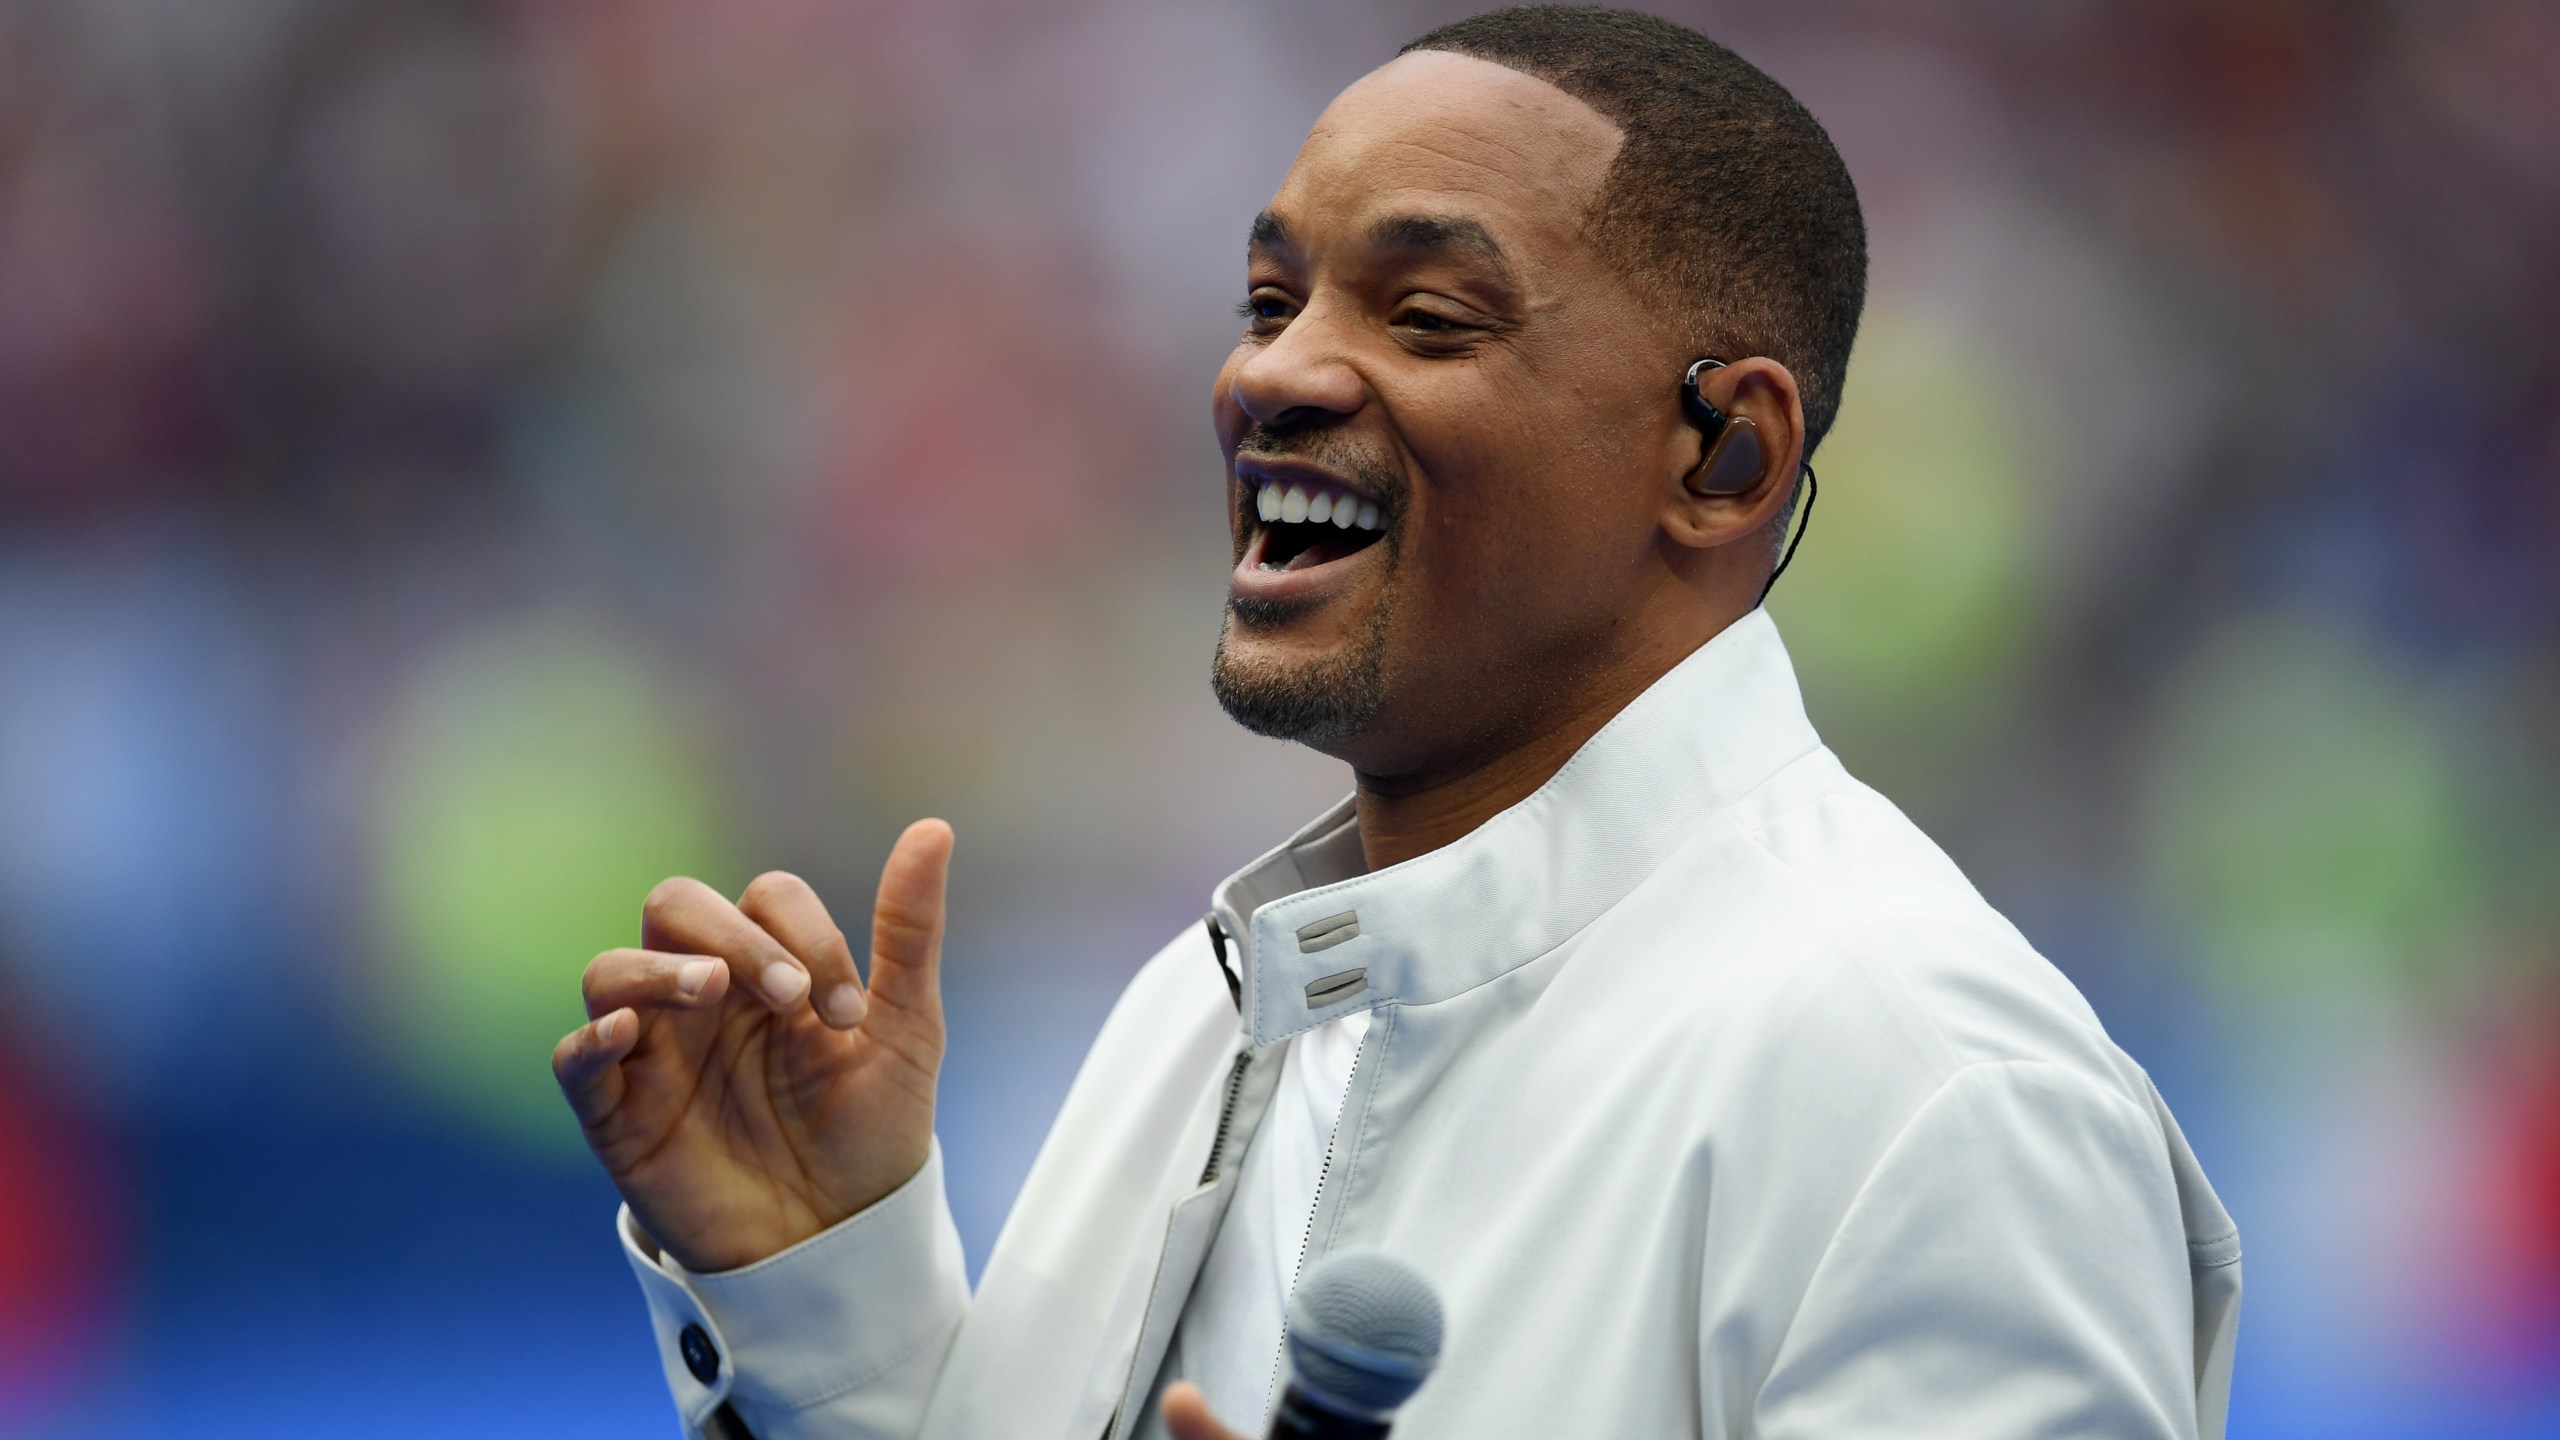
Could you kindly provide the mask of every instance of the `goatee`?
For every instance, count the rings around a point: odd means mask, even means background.
[[[1257,734],[1319,747],[1358,734],[1374,723],[1386,700],[1385,670],[1388,603],[1382,594],[1366,614],[1356,635],[1337,653],[1295,664],[1247,661],[1229,646],[1239,622],[1250,628],[1284,624],[1291,607],[1257,599],[1231,598],[1213,662],[1212,687],[1223,710],[1238,723]]]

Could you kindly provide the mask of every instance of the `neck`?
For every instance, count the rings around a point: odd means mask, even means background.
[[[1616,712],[1614,706],[1605,713],[1579,713],[1570,724],[1550,730],[1483,763],[1436,781],[1419,782],[1357,773],[1356,812],[1366,865],[1372,872],[1418,856],[1458,840],[1488,820],[1538,790]]]
[[[1557,773],[1583,745],[1626,706],[1707,639],[1709,635],[1684,635],[1655,653],[1595,674],[1545,723],[1526,728],[1524,738],[1477,749],[1468,760],[1389,775],[1355,770],[1357,819],[1367,869],[1375,871],[1450,844],[1535,792]]]
[[[1509,737],[1448,747],[1439,754],[1462,756],[1374,774],[1354,763],[1356,816],[1367,868],[1373,872],[1451,844],[1541,788],[1608,722],[1665,674],[1756,606],[1764,572],[1723,576],[1710,604],[1702,605],[1695,590],[1667,584],[1626,609],[1640,618],[1625,628],[1628,642],[1585,647],[1608,656],[1585,668],[1562,662],[1546,668],[1551,677],[1573,667],[1582,671],[1562,688],[1561,703],[1537,707],[1544,720],[1517,728]],[[1489,707],[1478,702],[1464,708],[1479,713]]]

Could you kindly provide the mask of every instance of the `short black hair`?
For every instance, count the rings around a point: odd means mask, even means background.
[[[1835,419],[1866,288],[1866,248],[1861,208],[1845,164],[1820,124],[1779,83],[1714,41],[1674,22],[1626,11],[1586,6],[1530,6],[1492,11],[1433,30],[1398,51],[1448,51],[1488,61],[1541,80],[1573,95],[1619,126],[1624,137],[1588,220],[1593,239],[1618,272],[1685,320],[1696,355],[1728,359],[1761,354],[1786,365],[1799,381],[1809,454]]]

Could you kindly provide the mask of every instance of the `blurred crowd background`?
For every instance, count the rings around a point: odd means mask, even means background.
[[[974,1267],[1116,989],[1226,873],[1346,788],[1337,766],[1237,732],[1205,683],[1227,559],[1206,388],[1235,331],[1244,230],[1328,96],[1461,5],[1371,0],[12,0],[0,9],[0,1431],[45,1436],[674,1434],[611,1205],[546,1072],[588,956],[626,939],[655,878],[797,869],[858,918],[890,836],[924,812],[958,827],[943,1140]],[[1827,738],[1953,852],[2155,1074],[2244,1230],[2249,1275],[2231,1429],[2244,1437],[2560,1436],[2560,10],[2547,3],[1814,3],[1676,8],[1793,87],[1837,137],[1870,217],[1873,293],[1810,538],[1772,603]]]

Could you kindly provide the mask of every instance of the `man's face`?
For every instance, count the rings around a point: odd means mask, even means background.
[[[1680,441],[1676,386],[1685,358],[1668,323],[1630,292],[1584,237],[1584,221],[1621,139],[1615,124],[1549,84],[1474,58],[1424,51],[1400,58],[1347,89],[1321,117],[1251,239],[1246,332],[1216,378],[1212,409],[1227,461],[1236,563],[1214,677],[1222,704],[1251,729],[1307,742],[1378,778],[1441,771],[1548,725],[1581,678],[1622,649],[1635,598],[1660,575],[1657,483]]]

